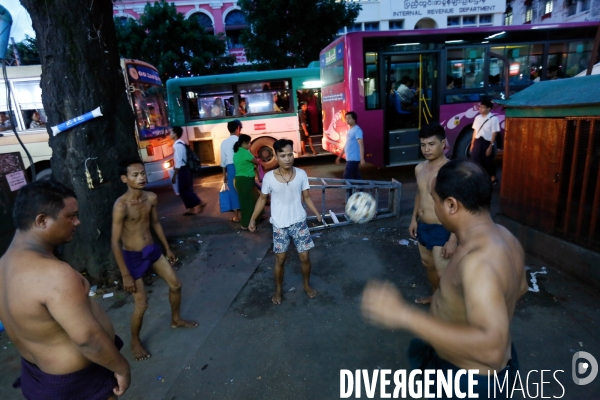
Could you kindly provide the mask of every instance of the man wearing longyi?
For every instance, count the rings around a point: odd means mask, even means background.
[[[167,283],[169,290],[169,300],[171,307],[171,327],[197,327],[198,323],[181,319],[180,314],[181,292],[181,285],[171,265],[177,260],[169,247],[157,214],[157,197],[155,193],[143,190],[147,182],[145,170],[141,161],[136,158],[121,161],[119,168],[119,172],[122,182],[126,183],[128,188],[126,193],[117,199],[113,208],[113,218],[111,243],[114,256],[122,275],[124,289],[133,294],[135,305],[131,323],[132,343],[132,351],[136,360],[142,360],[152,357],[141,343],[140,334],[144,314],[148,307],[147,296],[144,285],[143,276],[150,268]],[[162,250],[158,244],[154,242],[150,230],[150,225],[166,250],[166,257],[162,254]]]
[[[443,165],[432,183],[431,192],[435,213],[444,227],[457,235],[458,246],[440,280],[439,289],[434,293],[429,314],[407,304],[397,289],[389,283],[372,282],[367,285],[363,295],[362,306],[363,314],[368,321],[393,329],[406,329],[424,340],[414,338],[409,347],[409,361],[413,369],[451,371],[462,369],[477,370],[475,392],[479,394],[479,399],[488,398],[488,373],[496,375],[501,383],[508,376],[507,390],[512,387],[519,366],[509,329],[517,300],[528,291],[525,273],[523,249],[516,238],[503,227],[494,223],[489,212],[492,190],[492,184],[486,172],[475,164],[466,161],[454,160]],[[467,375],[461,375],[460,386],[464,391],[468,384]]]
[[[35,182],[21,188],[15,202],[13,217],[17,230],[9,248],[0,260],[0,316],[9,337],[22,356],[21,379],[14,384],[20,387],[25,398],[31,400],[67,399],[72,400],[100,400],[113,399],[124,394],[130,383],[130,365],[119,351],[122,344],[105,312],[89,296],[90,284],[81,274],[54,256],[56,246],[70,242],[79,223],[77,202],[74,192],[61,184],[50,180]]]

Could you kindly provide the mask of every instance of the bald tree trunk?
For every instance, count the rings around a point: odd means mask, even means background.
[[[53,178],[74,189],[77,196],[81,223],[72,242],[64,246],[60,256],[78,271],[85,271],[96,280],[112,279],[116,268],[110,246],[112,206],[117,197],[125,191],[125,185],[120,181],[117,170],[119,159],[137,154],[137,147],[134,135],[134,115],[126,96],[124,80],[121,72],[113,18],[113,2],[108,0],[20,0],[31,16],[42,66],[41,84],[43,105],[48,118],[48,127],[57,125],[101,106],[102,116],[53,136],[48,128],[52,153],[51,165]],[[87,165],[92,178],[94,189],[87,186],[85,162],[88,158]],[[102,184],[97,173],[98,168],[103,178]]]

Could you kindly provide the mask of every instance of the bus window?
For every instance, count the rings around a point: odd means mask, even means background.
[[[139,140],[146,140],[151,138],[164,136],[168,134],[168,130],[164,128],[168,126],[166,115],[166,111],[164,107],[163,94],[164,90],[162,87],[138,83],[133,84],[135,89],[132,94],[139,136]]]
[[[583,71],[587,69],[587,61],[590,56],[593,44],[594,43],[587,41],[589,42],[577,42],[569,43],[568,48],[567,60],[566,60],[564,72],[564,77],[572,77]]]
[[[41,129],[46,127],[47,118],[45,113],[43,109],[34,109],[32,110],[22,110],[22,114],[23,120],[25,124],[25,129]]]
[[[340,83],[344,81],[344,59],[340,59],[321,69],[321,81],[323,86],[327,85],[331,85],[336,83]]]
[[[567,56],[567,43],[550,43],[549,46],[548,56],[546,64],[546,70],[544,76],[544,80],[551,80],[561,78],[563,77],[563,64],[566,60]]]
[[[377,61],[378,53],[374,52],[367,52],[365,55],[365,75],[363,87],[365,99],[366,99],[365,104],[367,110],[374,109],[379,109],[380,107],[379,97],[377,89],[378,66]]]

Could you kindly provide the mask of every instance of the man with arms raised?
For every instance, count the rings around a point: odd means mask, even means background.
[[[411,223],[409,227],[409,234],[414,238],[418,238],[418,246],[422,263],[425,267],[428,279],[431,284],[433,293],[438,289],[440,277],[447,266],[448,262],[456,247],[456,236],[452,234],[442,226],[434,211],[434,203],[430,194],[431,182],[441,167],[449,161],[444,154],[446,139],[444,128],[438,122],[423,126],[419,133],[422,152],[426,160],[418,164],[415,169],[418,188]],[[415,302],[421,304],[430,304],[431,296],[427,297],[416,299]]]
[[[133,354],[136,360],[143,360],[152,357],[141,344],[140,333],[144,314],[148,307],[147,296],[144,285],[143,276],[150,268],[167,283],[169,290],[169,300],[171,307],[171,327],[198,327],[197,323],[193,321],[187,321],[180,318],[181,285],[171,265],[176,259],[169,247],[157,214],[157,197],[155,193],[143,190],[147,182],[144,166],[139,159],[134,158],[121,161],[119,168],[121,179],[128,187],[127,192],[116,200],[113,209],[112,237],[111,242],[113,252],[122,275],[124,289],[133,294],[135,303],[131,326]],[[167,259],[162,253],[160,246],[154,242],[150,230],[150,225],[166,250]]]
[[[52,399],[65,399],[98,400],[113,399],[124,394],[130,383],[130,363],[118,352],[123,343],[115,334],[114,329],[107,315],[89,296],[90,285],[81,274],[54,256],[56,246],[69,242],[80,222],[78,218],[78,207],[74,192],[61,184],[50,180],[34,182],[22,188],[16,199],[13,214],[16,233],[9,248],[0,260],[0,316],[8,335],[22,356],[20,385],[24,397],[31,400]]]
[[[511,343],[510,326],[517,300],[528,291],[525,273],[523,249],[516,238],[505,228],[494,223],[489,212],[492,190],[492,184],[487,174],[477,165],[467,161],[457,160],[449,162],[440,169],[432,184],[431,194],[434,200],[435,213],[444,226],[457,236],[458,246],[445,271],[441,277],[439,290],[434,293],[429,315],[409,306],[395,287],[388,283],[373,282],[368,284],[363,294],[362,306],[363,314],[370,321],[392,329],[406,329],[424,340],[414,339],[409,346],[409,359],[413,368],[442,370],[477,369],[479,375],[475,375],[477,385],[473,387],[480,398],[488,398],[488,371],[492,377],[490,384],[494,384],[494,372],[501,383],[508,375],[508,389],[512,387],[518,364],[515,350]],[[467,385],[467,375],[461,375],[460,387],[463,394]]]
[[[302,199],[317,217],[318,221],[323,221],[309,194],[309,184],[306,172],[293,166],[294,160],[293,141],[285,139],[279,139],[273,144],[279,167],[264,176],[260,195],[249,223],[249,231],[254,232],[256,228],[255,221],[261,214],[267,200],[267,196],[271,194],[271,217],[270,221],[273,226],[273,250],[276,255],[276,263],[274,271],[276,291],[272,298],[273,304],[280,304],[282,297],[282,287],[284,275],[284,266],[290,241],[293,240],[300,257],[303,280],[303,287],[308,296],[313,299],[318,293],[309,285],[311,266],[309,251],[314,245],[306,221],[307,214],[302,205]]]

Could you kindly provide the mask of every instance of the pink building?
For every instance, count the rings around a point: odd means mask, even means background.
[[[178,12],[184,14],[185,18],[196,18],[200,24],[208,32],[215,34],[223,33],[226,37],[227,41],[227,47],[230,54],[236,55],[237,60],[237,64],[242,64],[247,63],[243,46],[240,41],[241,32],[247,25],[244,13],[240,9],[236,1],[210,1],[204,0],[198,1],[172,0],[168,3],[174,3]],[[128,0],[114,1],[113,14],[115,18],[125,19],[132,18],[138,20],[148,2],[152,3],[152,1]]]

